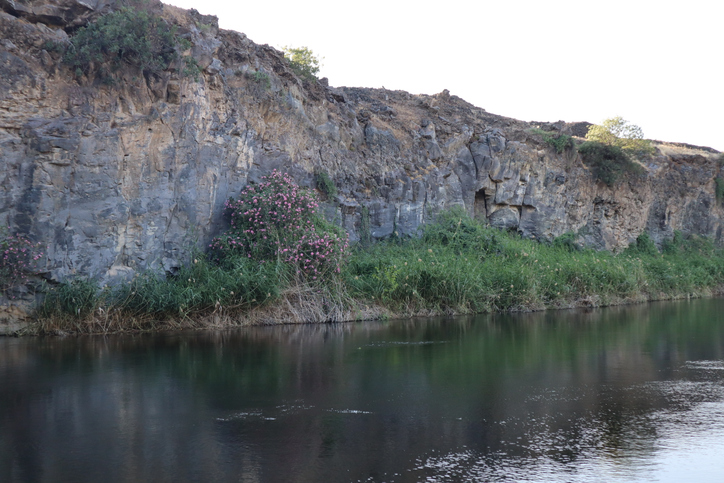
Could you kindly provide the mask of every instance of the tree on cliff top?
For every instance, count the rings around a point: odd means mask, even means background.
[[[619,116],[602,121],[601,125],[591,125],[586,136],[587,141],[597,142],[611,146],[615,146],[630,154],[643,155],[648,154],[652,154],[654,151],[651,141],[644,139],[643,130],[638,126],[630,123]]]
[[[286,46],[282,48],[285,57],[289,62],[292,69],[299,76],[309,80],[316,78],[321,66],[321,62],[317,55],[315,55],[313,51],[307,47],[301,47],[297,48]]]

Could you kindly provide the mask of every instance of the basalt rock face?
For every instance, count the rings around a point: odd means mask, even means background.
[[[174,271],[195,246],[203,247],[224,228],[223,202],[276,168],[289,173],[303,186],[315,188],[315,173],[326,171],[336,183],[338,195],[323,202],[324,213],[347,229],[353,242],[367,226],[373,238],[413,235],[440,210],[458,205],[495,226],[540,239],[549,239],[567,232],[577,232],[583,242],[601,249],[620,250],[646,229],[659,242],[678,230],[710,236],[721,242],[724,213],[714,195],[715,178],[720,175],[719,153],[707,148],[657,143],[657,154],[644,162],[645,173],[625,178],[611,188],[597,181],[575,153],[556,154],[529,130],[534,126],[580,136],[586,125],[560,123],[535,125],[491,114],[445,92],[435,95],[414,95],[400,91],[329,87],[323,82],[301,80],[292,72],[279,50],[255,44],[243,34],[219,29],[215,18],[159,4],[150,5],[193,44],[188,52],[203,70],[199,76],[184,76],[178,62],[163,72],[145,73],[129,67],[117,73],[112,86],[71,73],[51,42],[66,43],[74,28],[118,7],[111,1],[52,0],[48,2],[0,0],[0,223],[47,246],[46,278],[56,281],[83,274],[110,283],[146,269]]]
[[[74,0],[56,0],[52,1],[26,0],[0,0],[0,8],[4,11],[33,23],[41,23],[62,28],[80,27],[86,24],[90,18],[104,11],[110,11],[112,2],[107,0],[88,0],[84,1]]]

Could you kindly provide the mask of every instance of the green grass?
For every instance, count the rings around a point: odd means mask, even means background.
[[[44,303],[39,307],[38,314],[44,318],[87,318],[100,308],[102,313],[118,313],[130,318],[151,318],[155,320],[180,319],[205,315],[221,307],[247,310],[272,301],[289,282],[288,268],[280,264],[260,264],[256,261],[239,257],[227,257],[221,265],[210,262],[204,256],[199,256],[172,276],[165,277],[158,273],[150,272],[143,273],[124,283],[101,289],[93,280],[77,279],[47,289]]]
[[[287,276],[285,268],[278,264],[262,264],[242,257],[228,257],[221,266],[210,262],[203,257],[199,257],[169,278],[153,273],[145,273],[113,290],[111,306],[133,316],[149,316],[161,320],[176,317],[184,318],[209,313],[220,307],[240,309],[249,309],[276,298],[285,282]]]
[[[485,226],[461,211],[451,211],[438,216],[437,222],[426,226],[421,238],[403,239],[397,238],[367,246],[359,244],[347,259],[340,274],[306,287],[306,292],[322,298],[324,310],[342,309],[355,313],[353,305],[382,307],[391,315],[431,313],[456,314],[604,305],[638,301],[706,295],[724,287],[724,252],[709,239],[695,236],[686,238],[678,232],[658,250],[647,234],[643,234],[622,253],[599,252],[578,246],[575,234],[568,233],[549,243],[541,243]],[[142,274],[127,283],[101,290],[92,281],[76,281],[56,287],[49,292],[40,315],[78,318],[96,313],[119,313],[122,319],[189,320],[223,309],[244,312],[264,304],[272,306],[286,290],[307,283],[292,277],[290,268],[280,263],[262,263],[248,258],[227,257],[219,265],[199,255],[173,276],[165,277],[151,273]]]
[[[470,313],[490,311],[529,310],[585,304],[603,305],[625,301],[656,299],[700,294],[724,285],[724,254],[709,241],[695,237],[685,240],[681,237],[671,242],[667,252],[661,255],[647,234],[643,235],[626,251],[618,255],[581,248],[573,242],[573,236],[568,234],[550,244],[543,244],[480,225],[465,213],[448,213],[436,224],[427,226],[423,237],[399,243],[384,243],[356,251],[344,269],[345,282],[354,296],[371,299],[395,311],[410,312],[432,311],[451,313]]]
[[[45,296],[43,303],[39,308],[39,315],[42,317],[48,317],[53,315],[67,317],[84,318],[94,312],[102,303],[104,295],[95,281],[82,278],[78,278],[69,282],[50,287],[46,287]]]

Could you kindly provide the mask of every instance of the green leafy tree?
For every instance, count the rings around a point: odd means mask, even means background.
[[[650,141],[645,139],[642,130],[639,126],[630,123],[619,116],[607,119],[600,125],[591,125],[586,136],[587,141],[597,142],[611,146],[618,147],[630,154],[644,155],[653,153],[654,149]]]
[[[321,66],[320,58],[314,54],[312,50],[307,47],[301,47],[297,48],[286,46],[282,48],[285,57],[289,62],[292,69],[296,74],[306,79],[311,79],[316,78]]]

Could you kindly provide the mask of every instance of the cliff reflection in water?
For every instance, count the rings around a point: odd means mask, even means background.
[[[700,433],[723,435],[724,326],[720,323],[724,300],[716,299],[583,311],[410,320],[336,325],[259,327],[234,332],[60,339],[0,339],[0,481],[212,481],[371,481],[516,480],[578,479],[634,480],[667,463],[661,460],[671,439],[697,437]],[[712,421],[705,425],[691,417],[706,408]]]

